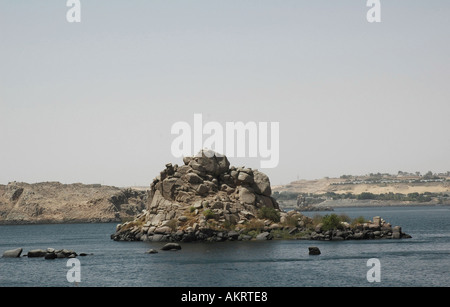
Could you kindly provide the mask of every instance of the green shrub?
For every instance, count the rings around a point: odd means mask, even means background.
[[[246,233],[246,234],[254,238],[260,233],[259,231],[255,230],[251,230],[247,232]]]
[[[266,207],[262,207],[258,212],[258,218],[263,219],[268,219],[274,222],[279,222],[280,220],[280,213],[276,210],[274,208]]]
[[[322,218],[322,222],[323,224],[322,229],[326,231],[329,230],[338,229],[342,228],[341,221],[340,217],[338,215],[334,214],[329,215],[327,214]]]
[[[318,225],[320,223],[322,223],[322,219],[323,219],[322,215],[316,213],[313,217],[312,220],[312,227],[314,227]]]
[[[206,220],[213,219],[215,219],[216,215],[215,214],[211,209],[208,209],[204,211],[203,214],[205,216]]]

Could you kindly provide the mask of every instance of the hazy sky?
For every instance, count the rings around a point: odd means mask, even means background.
[[[168,162],[183,164],[171,154],[171,126],[178,121],[193,123],[194,113],[202,113],[204,121],[280,122],[280,160],[277,168],[262,170],[270,176],[272,184],[284,184],[300,178],[308,179],[375,172],[420,171],[450,171],[450,4],[449,0],[411,1],[381,0],[381,23],[367,23],[366,0],[321,1],[281,0],[161,0],[157,1],[107,0],[81,0],[81,23],[68,23],[66,19],[66,0],[0,0],[0,185],[13,180],[31,182],[49,181],[95,183],[120,186],[148,185]],[[230,158],[231,164],[259,168],[259,159]]]

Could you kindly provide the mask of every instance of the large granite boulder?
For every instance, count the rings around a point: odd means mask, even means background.
[[[265,196],[270,196],[271,194],[271,190],[270,181],[267,175],[261,172],[257,171],[253,171],[253,175],[254,183],[253,187],[257,194],[261,194]]]

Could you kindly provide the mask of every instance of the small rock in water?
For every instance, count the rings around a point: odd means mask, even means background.
[[[163,251],[170,250],[180,250],[181,248],[181,246],[177,243],[168,243],[162,247],[161,250],[165,250]]]
[[[151,249],[146,252],[148,254],[153,254],[158,253],[158,251],[154,249]]]
[[[308,248],[309,250],[309,255],[320,255],[321,253],[319,248],[317,247],[310,247]]]
[[[21,254],[23,250],[22,248],[18,248],[13,250],[8,250],[3,253],[3,257],[6,258],[15,258],[20,257]]]

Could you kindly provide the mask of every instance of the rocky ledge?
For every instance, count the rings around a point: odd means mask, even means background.
[[[324,240],[404,238],[410,237],[401,232],[401,228],[393,228],[381,218],[370,222],[348,224],[348,222],[337,220],[334,224],[320,223],[295,211],[283,212],[280,208],[276,200],[271,197],[271,189],[269,177],[262,172],[250,168],[230,166],[228,159],[211,151],[203,151],[193,157],[184,157],[182,166],[167,164],[165,169],[151,183],[149,192],[147,206],[134,220],[117,225],[115,233],[110,238],[117,241],[136,241],[171,242],[245,240],[269,240],[275,238]]]
[[[23,255],[29,258],[44,258],[49,260],[63,258],[75,258],[78,256],[86,256],[89,254],[83,253],[78,254],[72,250],[63,249],[57,250],[53,248],[47,248],[46,250],[42,249],[38,249],[30,250],[27,254]],[[3,258],[18,258],[21,256],[23,249],[21,248],[16,248],[18,249],[8,250],[3,253]]]
[[[393,226],[377,215],[372,221],[368,221],[361,223],[353,223],[351,224],[337,220],[336,226],[332,227],[323,223],[318,224],[311,230],[302,237],[302,239],[321,240],[352,240],[375,239],[404,239],[411,238],[411,236],[403,232],[401,226]],[[326,216],[325,219],[331,216]]]

